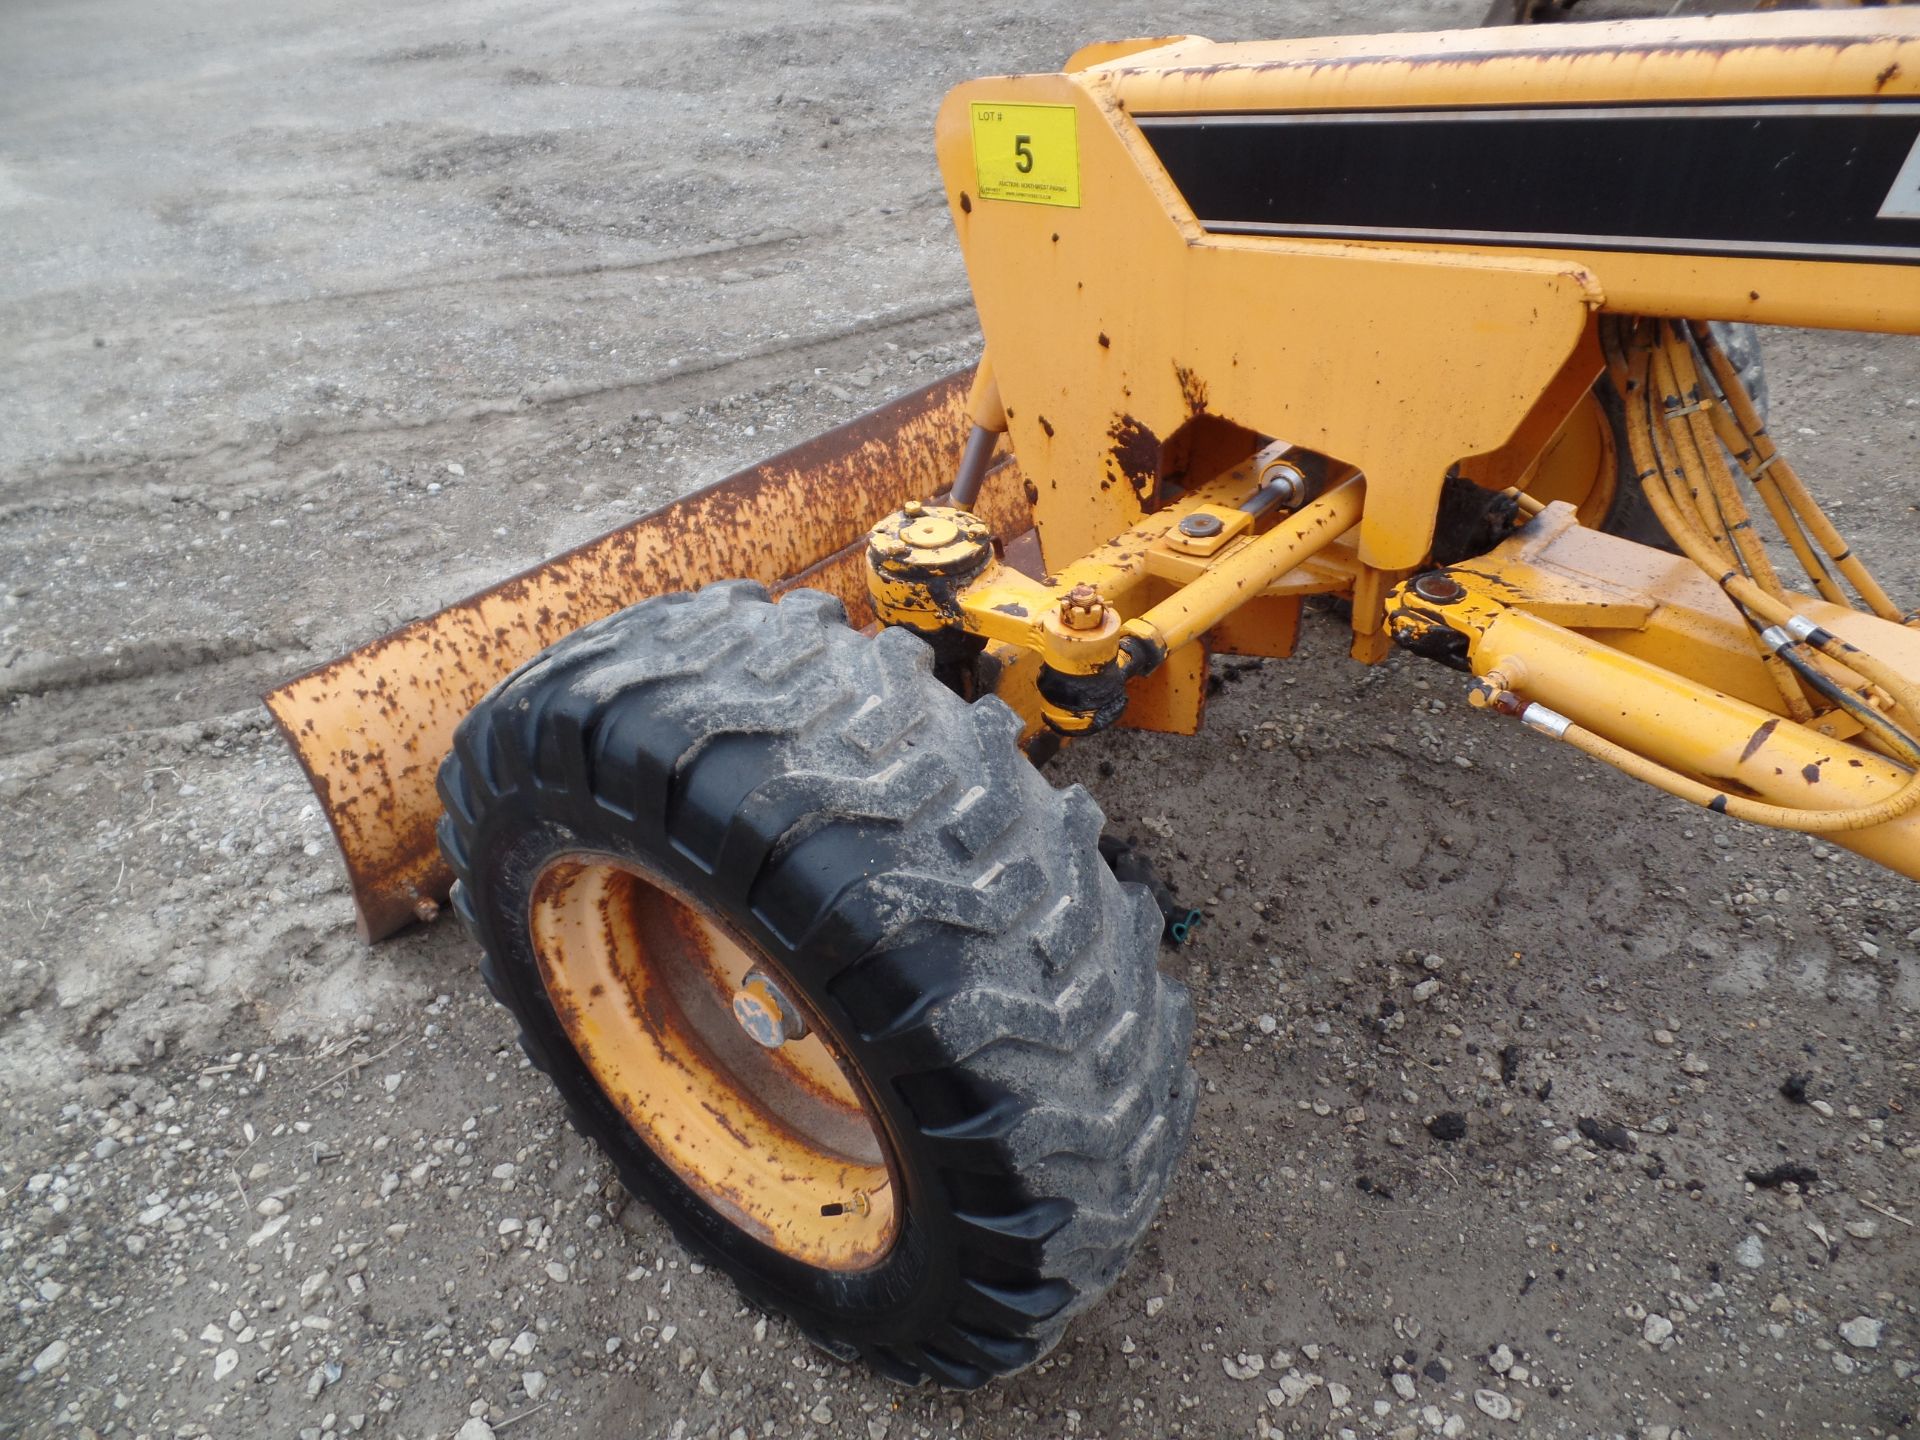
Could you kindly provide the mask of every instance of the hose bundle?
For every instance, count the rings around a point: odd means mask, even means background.
[[[1920,767],[1920,746],[1908,728],[1920,723],[1920,690],[1884,663],[1796,613],[1738,485],[1733,466],[1757,495],[1800,566],[1823,599],[1908,624],[1774,444],[1730,358],[1702,322],[1608,319],[1601,335],[1611,378],[1625,408],[1633,469],[1655,514],[1681,551],[1719,584],[1748,624],[1789,717],[1801,722],[1814,718],[1813,696],[1854,717],[1867,741],[1908,768]],[[1550,730],[1582,751],[1693,803],[1771,827],[1808,832],[1861,830],[1900,817],[1920,805],[1920,769],[1889,798],[1868,805],[1826,810],[1778,806],[1719,791],[1556,716]]]

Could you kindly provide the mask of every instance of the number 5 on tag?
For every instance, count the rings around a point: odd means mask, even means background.
[[[1076,111],[1072,105],[1051,105],[973,103],[970,109],[978,194],[983,199],[1078,207],[1080,198]]]

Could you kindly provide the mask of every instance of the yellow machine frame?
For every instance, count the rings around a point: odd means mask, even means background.
[[[856,618],[919,629],[964,684],[1001,695],[1038,738],[1119,724],[1190,733],[1202,720],[1209,653],[1289,654],[1303,595],[1348,596],[1355,658],[1379,661],[1397,638],[1473,669],[1480,699],[1700,804],[1825,833],[1907,874],[1920,875],[1910,756],[1879,734],[1920,723],[1901,700],[1920,668],[1920,638],[1846,572],[1867,605],[1846,605],[1830,565],[1808,597],[1763,585],[1750,597],[1712,565],[1724,550],[1752,572],[1743,525],[1682,494],[1700,548],[1679,559],[1593,530],[1615,483],[1615,440],[1592,394],[1603,371],[1652,389],[1692,341],[1657,322],[1733,321],[1920,334],[1920,246],[1841,240],[1686,243],[1483,229],[1273,222],[1288,198],[1261,192],[1241,219],[1197,212],[1167,158],[1188,136],[1244,127],[1478,117],[1688,122],[1751,113],[1902,126],[1920,115],[1920,12],[1866,10],[1226,45],[1187,37],[1087,47],[1059,74],[980,79],[953,90],[937,120],[939,162],[987,342],[980,368],[659,513],[280,688],[268,701],[314,779],[346,855],[369,937],[431,912],[447,882],[431,844],[433,773],[461,714],[508,670],[570,630],[648,595],[734,574],[835,589]],[[1463,479],[1534,514],[1510,538],[1464,563],[1434,567],[1435,526],[1446,487]],[[1784,667],[1810,643],[1847,703],[1808,702]],[[1666,420],[1708,412],[1727,439],[1737,402],[1708,376]],[[1542,176],[1589,164],[1576,152],[1541,154]],[[1647,166],[1647,184],[1673,191],[1677,161]],[[1759,643],[1756,615],[1788,639]]]
[[[1843,710],[1822,716],[1777,685],[1742,613],[1698,567],[1574,525],[1561,502],[1480,563],[1469,583],[1404,584],[1428,566],[1446,477],[1462,474],[1491,489],[1538,479],[1543,448],[1567,431],[1604,364],[1598,339],[1606,315],[1728,320],[1920,333],[1920,248],[1889,255],[1843,244],[1688,246],[1478,235],[1472,243],[1342,238],[1203,223],[1148,135],[1167,129],[1445,110],[1512,125],[1517,116],[1611,115],[1920,114],[1920,23],[1897,13],[1722,20],[1226,46],[1188,38],[1084,50],[1065,74],[977,80],[952,92],[939,117],[940,159],[988,344],[971,405],[979,429],[1009,433],[1033,501],[1040,565],[988,559],[984,533],[957,506],[895,517],[874,530],[871,592],[878,616],[935,633],[957,630],[1039,657],[1040,683],[998,685],[1033,722],[1071,735],[1123,714],[1174,730],[1199,724],[1207,645],[1251,603],[1277,606],[1336,577],[1352,601],[1355,658],[1379,660],[1392,629],[1416,646],[1437,630],[1459,636],[1476,671],[1505,667],[1503,690],[1570,710],[1615,744],[1595,754],[1715,809],[1766,800],[1751,817],[1824,832],[1910,874],[1920,874],[1910,796],[1888,808],[1912,767],[1840,737],[1860,729]],[[1920,655],[1897,613],[1861,614],[1819,596],[1789,606],[1912,675]],[[1306,456],[1331,475],[1309,487]],[[1291,647],[1291,622],[1265,631]]]

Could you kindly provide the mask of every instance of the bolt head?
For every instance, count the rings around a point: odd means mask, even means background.
[[[1440,604],[1451,604],[1463,599],[1467,593],[1464,586],[1450,576],[1443,573],[1429,573],[1417,577],[1412,584],[1412,589],[1415,594],[1428,601]]]
[[[1223,528],[1223,523],[1219,517],[1208,513],[1197,512],[1186,516],[1179,522],[1178,529],[1183,536],[1196,539],[1209,538],[1219,534]]]
[[[903,528],[901,535],[908,545],[917,549],[939,549],[956,543],[961,537],[960,528],[952,521],[942,516],[924,516]]]

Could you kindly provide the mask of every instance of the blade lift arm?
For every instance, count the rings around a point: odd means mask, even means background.
[[[1127,682],[1156,672],[1171,654],[1193,645],[1247,603],[1332,547],[1359,524],[1365,501],[1365,477],[1343,469],[1319,485],[1275,443],[1051,575],[1030,576],[999,557],[988,525],[960,505],[910,504],[871,530],[868,541],[868,583],[874,613],[883,623],[907,625],[926,637],[944,660],[994,642],[1038,656],[1038,709],[1047,726],[1061,735],[1084,734],[1113,723],[1127,706]]]

